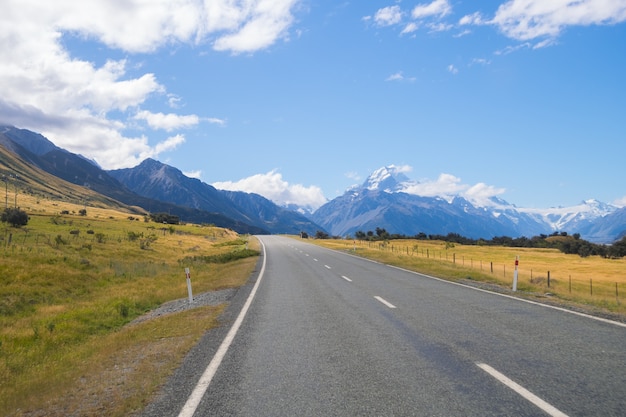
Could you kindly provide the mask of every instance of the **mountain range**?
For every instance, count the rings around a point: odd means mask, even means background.
[[[18,176],[21,184],[29,190],[54,198],[62,198],[95,204],[125,207],[154,213],[165,212],[179,216],[182,221],[213,224],[230,228],[240,233],[285,233],[289,234],[325,232],[335,236],[346,236],[381,228],[391,233],[411,236],[419,234],[440,235],[455,233],[472,238],[490,238],[498,236],[527,237],[556,232],[579,233],[582,238],[597,243],[610,243],[626,235],[626,209],[594,200],[587,200],[574,207],[541,209],[523,209],[496,197],[483,201],[471,201],[460,195],[441,197],[429,197],[417,195],[411,191],[417,184],[392,165],[375,170],[362,185],[353,187],[311,213],[293,206],[283,208],[259,194],[220,190],[197,179],[187,177],[178,169],[149,158],[133,168],[105,171],[94,162],[58,147],[40,134],[10,126],[0,126],[0,162],[2,173]]]
[[[177,169],[149,159],[131,170],[105,171],[92,161],[58,147],[40,134],[10,126],[0,126],[0,169],[4,175],[19,178],[19,182],[25,191],[51,198],[61,198],[80,203],[87,201],[94,204],[98,199],[102,204],[120,207],[139,208],[150,213],[164,212],[179,217],[182,221],[213,224],[243,233],[257,234],[315,232],[323,228],[301,214],[280,207],[261,196],[250,194],[239,196],[232,192],[220,191],[209,185],[185,176]],[[122,178],[127,184],[115,178]]]
[[[550,234],[556,231],[580,234],[583,238],[596,243],[610,243],[626,235],[626,209],[592,200],[587,200],[576,206],[567,208],[529,209],[520,208],[494,196],[485,201],[470,201],[459,195],[448,197],[426,197],[412,194],[411,190],[419,183],[411,180],[394,166],[387,166],[374,171],[362,185],[349,189],[342,195],[322,206],[313,213],[311,218],[336,236],[354,235],[358,231],[368,232],[380,227],[389,232],[412,236],[420,233],[444,235],[454,233],[475,239],[502,236],[518,237],[523,236],[529,237],[542,234]]]

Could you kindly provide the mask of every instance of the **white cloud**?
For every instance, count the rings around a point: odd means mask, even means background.
[[[476,12],[471,14],[463,16],[459,21],[459,25],[481,25],[485,23],[484,19],[481,13],[480,12]]]
[[[176,148],[185,142],[185,137],[180,134],[170,137],[168,137],[165,141],[161,142],[154,147],[155,156],[161,153],[172,150]]]
[[[402,82],[404,81],[413,82],[417,79],[414,77],[405,77],[401,71],[396,73],[395,73],[386,78],[385,81],[393,81]]]
[[[87,40],[103,46],[98,56],[106,58],[108,53],[135,56],[142,53],[152,53],[165,46],[183,43],[195,45],[210,44],[214,49],[240,53],[264,49],[287,36],[287,31],[293,22],[292,10],[300,0],[249,0],[242,2],[227,0],[169,0],[85,1],[63,0],[43,2],[36,0],[8,0],[3,3],[0,18],[0,114],[1,122],[41,132],[59,146],[97,160],[105,170],[133,166],[145,158],[173,148],[184,142],[183,136],[175,135],[159,143],[152,143],[145,137],[126,133],[138,120],[144,120],[151,128],[172,131],[193,126],[203,121],[224,126],[224,120],[193,115],[164,114],[147,110],[152,101],[160,99],[173,110],[180,106],[181,98],[170,93],[153,72],[135,75],[140,69],[126,59],[108,59],[102,65],[72,55],[65,47],[67,39]]]
[[[154,113],[144,110],[139,112],[135,115],[135,119],[141,120],[145,120],[150,128],[155,129],[162,129],[169,132],[176,129],[185,128],[197,125],[199,122],[199,117],[195,115],[188,115],[184,116],[171,113],[167,114],[161,113]]]
[[[492,204],[489,199],[492,197],[503,194],[506,190],[503,188],[496,188],[496,187],[487,185],[483,183],[478,183],[464,191],[463,196],[469,201],[479,206],[487,206]]]
[[[458,74],[459,70],[453,64],[449,64],[447,68],[448,72],[450,72],[452,74]]]
[[[218,125],[222,126],[226,125],[226,120],[217,118],[206,118],[202,120],[204,120],[208,122],[209,123]]]
[[[241,5],[233,6],[232,0],[208,0],[204,3],[209,12],[209,21],[207,28],[210,32],[213,27],[218,30],[226,29],[227,33],[220,35],[214,43],[214,49],[221,51],[232,51],[233,53],[252,52],[269,47],[278,39],[286,37],[288,28],[293,22],[293,17],[290,10],[297,4],[298,0],[264,0],[248,1]],[[210,14],[214,9],[216,14]]]
[[[393,5],[395,6],[391,6],[379,9],[374,16],[374,20],[378,26],[389,26],[397,24],[401,22],[403,13],[398,5]]]
[[[235,182],[217,182],[212,184],[215,188],[234,191],[242,191],[261,195],[279,205],[295,204],[304,207],[308,207],[315,210],[328,201],[320,188],[316,186],[311,186],[307,187],[300,184],[290,184],[282,178],[282,174],[278,173],[275,169],[265,174],[257,174],[240,180]]]
[[[487,59],[483,58],[475,58],[471,61],[470,65],[490,65],[491,63],[491,61]]]
[[[419,29],[419,25],[418,24],[414,22],[411,22],[407,24],[402,31],[401,34],[407,34],[412,33],[418,30]]]
[[[489,198],[499,195],[506,191],[502,188],[498,188],[481,183],[473,185],[463,184],[460,178],[450,174],[443,173],[435,180],[422,180],[419,182],[411,183],[402,191],[407,193],[427,197],[440,197],[449,201],[453,200],[455,196],[459,195],[465,198],[469,201],[480,206],[491,205]]]
[[[626,0],[580,0],[576,1],[566,0],[551,1],[541,0],[510,0],[498,7],[494,18],[489,22],[495,25],[507,36],[513,39],[525,41],[541,37],[558,37],[567,26],[582,26],[612,24],[626,21]]]
[[[529,42],[525,42],[515,45],[510,45],[500,50],[495,51],[494,54],[497,55],[506,55],[517,51],[523,49],[528,49],[532,48],[532,46]]]
[[[201,178],[202,171],[200,170],[197,170],[193,171],[187,171],[183,172],[184,175],[190,178],[194,178],[199,179]]]
[[[435,0],[431,3],[427,4],[419,4],[413,9],[411,14],[414,19],[421,19],[432,16],[443,17],[450,13],[452,9],[448,1],[449,0]]]
[[[400,35],[410,34],[425,26],[432,32],[446,31],[454,27],[453,25],[439,21],[452,12],[452,8],[447,0],[435,0],[430,3],[420,4],[414,7],[410,13],[406,13],[402,11],[399,5],[390,6],[379,9],[375,14],[373,18],[369,16],[364,18],[365,22],[373,19],[377,26],[382,27],[403,24],[404,17],[408,14],[413,21],[405,23]]]
[[[613,204],[619,207],[626,207],[626,196],[623,197],[614,201]]]

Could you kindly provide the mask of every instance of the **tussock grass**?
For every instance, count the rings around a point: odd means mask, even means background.
[[[127,212],[47,201],[34,201],[21,196],[22,208],[30,214],[28,226],[18,229],[0,224],[0,355],[0,415],[126,415],[142,405],[200,336],[214,324],[220,308],[200,308],[131,326],[125,326],[135,318],[165,302],[187,297],[185,268],[189,267],[194,293],[237,287],[245,283],[256,264],[258,242],[250,239],[246,257],[228,255],[242,250],[249,240],[231,231],[210,226],[154,224]],[[192,262],[193,257],[225,260],[220,263]],[[95,401],[96,397],[111,398],[111,402]],[[86,208],[86,215],[77,214]]]
[[[323,239],[310,242],[334,249],[353,252],[360,256],[446,279],[455,280],[468,279],[494,283],[511,288],[513,281],[515,266],[515,260],[519,255],[518,278],[518,291],[536,294],[543,296],[547,294],[565,301],[580,303],[621,314],[626,314],[626,259],[607,259],[596,256],[583,258],[577,255],[564,254],[556,249],[520,248],[451,244],[440,241],[427,241],[406,239],[381,242]],[[548,273],[550,280],[548,287]]]

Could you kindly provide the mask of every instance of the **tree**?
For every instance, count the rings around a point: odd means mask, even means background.
[[[384,228],[376,227],[375,231],[377,236],[382,239],[388,239],[389,237],[389,233]]]
[[[315,235],[316,239],[328,239],[329,237],[329,236],[326,232],[319,230],[318,230]]]
[[[6,208],[1,216],[1,221],[4,223],[8,223],[15,227],[19,227],[27,225],[29,218],[28,214],[24,211],[18,208]]]

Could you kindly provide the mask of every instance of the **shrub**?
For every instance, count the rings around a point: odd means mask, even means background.
[[[27,225],[29,218],[28,214],[24,211],[18,208],[6,208],[1,216],[1,222],[8,223],[15,227],[19,227]]]

